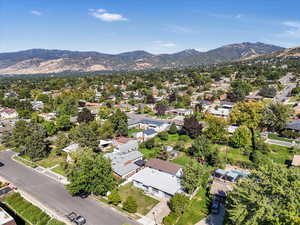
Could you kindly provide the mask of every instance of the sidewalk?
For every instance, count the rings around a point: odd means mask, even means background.
[[[54,180],[65,185],[69,184],[69,183],[66,177],[63,176],[52,171],[53,168],[57,167],[57,165],[53,166],[55,167],[47,168],[45,168],[41,166],[39,166],[35,168],[30,167],[19,161],[14,159],[14,157],[18,156],[18,154],[15,154],[12,158],[15,162],[19,163],[29,168],[34,170],[39,173],[44,174],[44,175],[49,177]],[[22,160],[26,161],[30,163],[33,163],[30,161],[22,158]]]

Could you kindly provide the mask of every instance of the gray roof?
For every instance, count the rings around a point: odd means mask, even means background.
[[[289,129],[300,131],[300,120],[295,120],[291,122],[286,125],[286,128]]]
[[[126,152],[125,153],[133,150],[137,150],[138,148],[138,141],[136,140],[131,140],[126,143],[124,144],[119,144],[118,146],[118,150],[122,152]]]
[[[141,122],[140,121],[139,119],[129,119],[128,122],[128,126],[135,125]]]
[[[107,158],[111,159],[112,163],[112,168],[114,172],[120,176],[123,176],[139,168],[134,162],[138,160],[142,157],[142,154],[138,151],[126,152],[122,152],[114,151],[116,152],[109,153],[105,155]]]
[[[148,129],[144,131],[144,134],[148,135],[152,135],[158,132],[154,131],[156,130],[150,129]]]
[[[146,124],[158,126],[160,126],[166,123],[162,121],[152,120],[145,119],[140,121],[142,122],[140,123]]]

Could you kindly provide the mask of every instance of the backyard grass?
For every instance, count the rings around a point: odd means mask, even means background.
[[[175,163],[184,167],[185,166],[190,162],[191,158],[192,157],[187,156],[186,153],[180,152],[179,156],[173,160],[171,162]]]
[[[157,157],[158,153],[159,153],[160,149],[159,147],[156,147],[151,149],[143,148],[139,148],[139,151],[143,154],[143,158],[146,159],[153,158]]]
[[[174,225],[193,225],[195,224],[208,215],[208,210],[207,205],[208,198],[206,197],[206,193],[205,189],[200,189],[198,193],[195,196],[190,202],[190,204],[186,209],[184,213],[179,219],[177,223]]]
[[[282,164],[285,164],[287,160],[292,160],[294,154],[300,154],[300,149],[299,149],[294,152],[292,152],[289,148],[281,146],[274,145],[270,145],[271,149],[271,154],[270,152],[269,156],[274,162]]]
[[[236,148],[232,148],[228,146],[222,145],[213,145],[218,148],[220,152],[221,158],[226,159],[226,156],[227,158],[227,160],[231,162],[246,162],[246,163],[250,162],[250,161],[248,156],[243,154],[243,153],[240,149]],[[226,150],[221,150],[223,149],[228,149]],[[226,155],[227,153],[227,156]]]
[[[133,187],[132,183],[131,183],[124,185],[119,188],[119,193],[123,203],[127,198],[128,196],[132,196],[137,202],[138,207],[137,212],[138,213],[144,215],[146,215],[155,205],[159,203],[159,201],[148,196],[144,194],[144,192],[140,189]]]

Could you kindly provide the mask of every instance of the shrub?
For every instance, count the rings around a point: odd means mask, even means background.
[[[169,134],[175,134],[179,131],[178,130],[175,124],[173,123],[172,123],[168,131]]]
[[[171,211],[178,215],[183,214],[184,211],[189,201],[188,197],[183,194],[176,193],[170,200],[169,202],[169,206]]]
[[[136,213],[137,211],[137,203],[135,199],[131,196],[129,196],[123,204],[123,209],[128,212],[132,213]]]
[[[163,218],[163,224],[166,225],[173,225],[176,221],[178,217],[178,214],[177,214],[173,212],[172,211],[169,215]]]
[[[113,190],[109,196],[108,195],[108,200],[109,204],[112,204],[117,206],[120,202],[121,204],[121,198],[117,190]]]
[[[166,132],[160,132],[158,135],[158,136],[160,139],[165,141],[168,140],[168,133]]]

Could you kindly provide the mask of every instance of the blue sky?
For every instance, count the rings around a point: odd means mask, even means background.
[[[254,42],[258,41],[287,47],[300,46],[300,0],[253,0],[249,1],[239,0],[0,0],[0,52],[12,51],[36,48],[79,50],[90,50],[108,53],[116,53],[135,50],[144,50],[154,53],[170,53],[192,48],[204,51],[228,44],[247,41]]]

